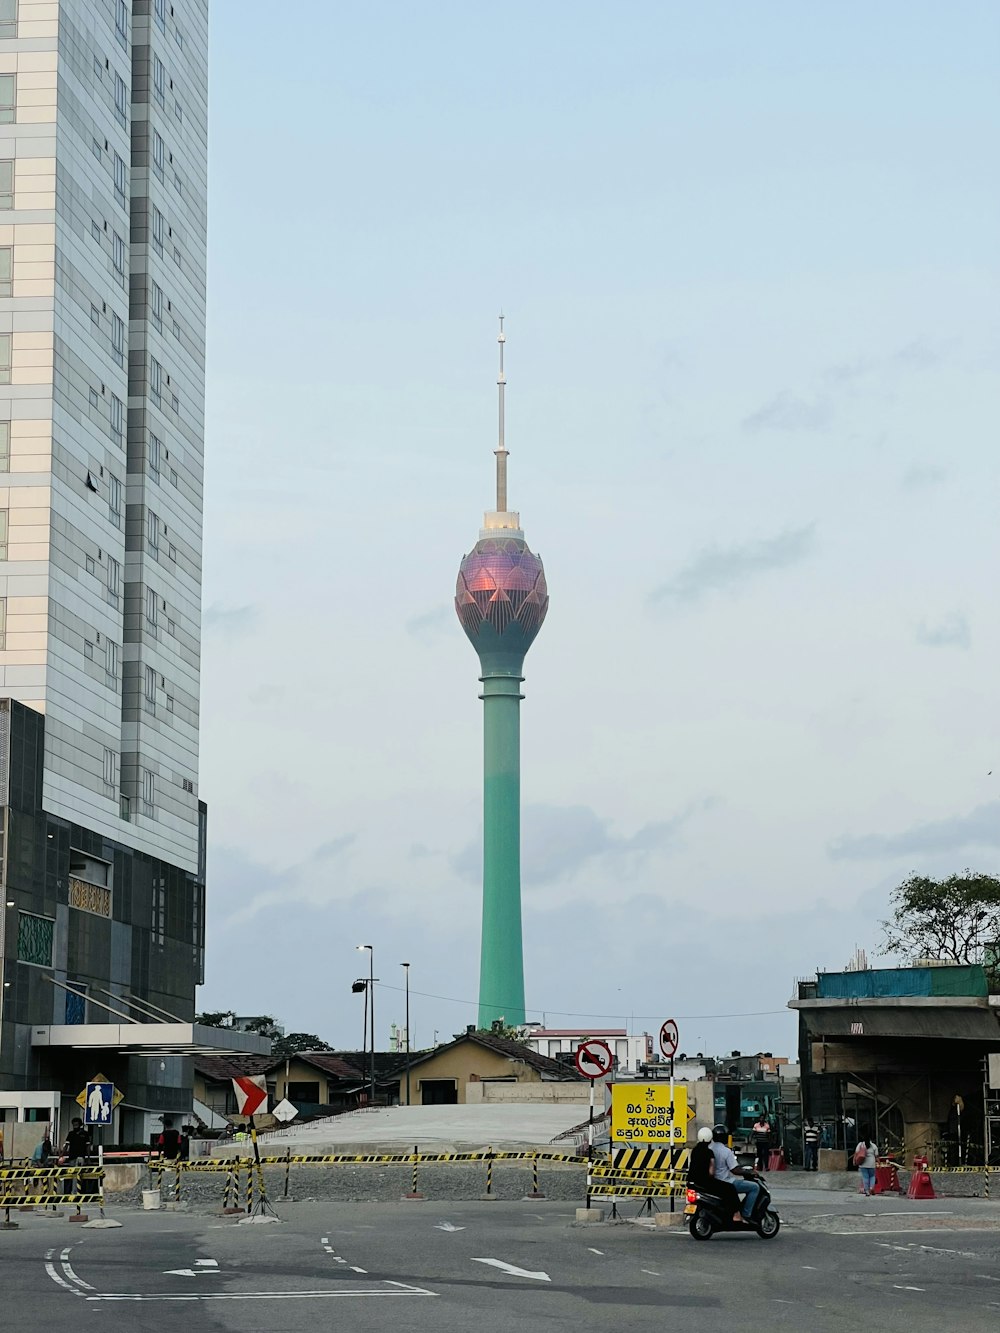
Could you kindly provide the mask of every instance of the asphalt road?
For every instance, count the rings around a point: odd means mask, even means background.
[[[780,1190],[775,1193],[785,1224],[775,1241],[724,1235],[700,1244],[681,1232],[638,1223],[581,1225],[565,1202],[368,1204],[316,1203],[286,1205],[279,1225],[247,1225],[202,1214],[121,1212],[120,1230],[88,1230],[35,1214],[17,1214],[21,1230],[0,1234],[0,1269],[5,1327],[28,1331],[83,1327],[161,1333],[183,1326],[186,1333],[235,1331],[293,1333],[348,1321],[353,1330],[466,1330],[486,1322],[491,1332],[581,1330],[684,1328],[685,1333],[718,1333],[752,1324],[820,1332],[878,1328],[880,1333],[939,1333],[943,1327],[978,1333],[1000,1327],[1000,1206],[966,1199],[924,1203]]]

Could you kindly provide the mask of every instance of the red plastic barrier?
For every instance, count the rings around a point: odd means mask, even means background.
[[[932,1199],[936,1197],[930,1175],[927,1169],[929,1160],[924,1156],[916,1156],[913,1161],[913,1168],[906,1197],[910,1199]]]

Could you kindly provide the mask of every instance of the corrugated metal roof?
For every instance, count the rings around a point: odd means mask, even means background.
[[[995,1011],[983,1008],[888,1005],[884,1007],[868,1007],[853,1005],[842,1007],[805,1008],[800,1010],[813,1039],[916,1038],[930,1040],[963,1040],[1000,1043],[1000,1022]]]

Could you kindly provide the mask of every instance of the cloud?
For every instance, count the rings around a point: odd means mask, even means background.
[[[971,646],[971,632],[967,618],[961,613],[953,612],[936,624],[920,623],[915,632],[917,642],[930,647],[951,646],[967,649]]]
[[[215,601],[203,610],[203,626],[206,634],[215,633],[228,638],[241,636],[250,630],[258,618],[259,607],[253,604],[247,604],[236,606],[228,606]]]
[[[752,432],[763,430],[808,431],[824,431],[831,422],[833,415],[832,405],[825,399],[818,397],[810,401],[787,392],[781,392],[742,422],[743,429]]]
[[[526,805],[522,812],[522,876],[525,884],[544,885],[570,879],[587,866],[602,858],[615,858],[620,874],[624,863],[634,870],[651,854],[676,843],[682,827],[696,810],[706,808],[704,802],[672,818],[643,825],[631,836],[619,836],[611,831],[610,821],[603,819],[590,807],[581,805],[560,807],[542,804]],[[452,860],[452,868],[462,878],[474,883],[482,878],[482,842],[480,838],[465,846]]]
[[[887,857],[901,857],[956,852],[971,847],[1000,847],[1000,802],[979,806],[966,815],[918,824],[899,834],[871,834],[854,837],[845,835],[830,846],[829,855],[834,860],[860,860]]]
[[[278,870],[250,859],[237,849],[223,846],[212,849],[210,873],[213,900],[223,905],[227,926],[244,924],[266,908],[297,903],[326,904],[330,898],[329,878],[331,862],[343,861],[356,842],[356,834],[350,833],[333,838],[321,844],[299,863]]]
[[[920,465],[914,464],[901,476],[900,487],[904,492],[913,492],[931,488],[942,484],[947,478],[947,471],[939,466],[931,465]]]
[[[653,604],[675,603],[690,604],[715,591],[737,588],[761,574],[791,566],[805,559],[812,553],[815,543],[815,523],[801,528],[790,530],[767,539],[725,547],[706,548],[650,594],[649,600]]]
[[[444,632],[454,627],[455,615],[453,606],[449,604],[439,606],[406,621],[405,629],[408,634],[415,638],[426,640],[437,638]]]

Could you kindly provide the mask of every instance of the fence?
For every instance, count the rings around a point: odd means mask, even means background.
[[[105,1171],[103,1165],[87,1166],[42,1166],[25,1164],[0,1168],[0,1209],[4,1209],[6,1227],[12,1227],[10,1220],[10,1209],[76,1203],[78,1215],[82,1203],[97,1204],[103,1216]],[[67,1183],[77,1185],[75,1189],[65,1189]]]

